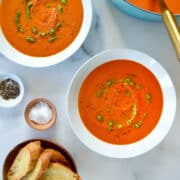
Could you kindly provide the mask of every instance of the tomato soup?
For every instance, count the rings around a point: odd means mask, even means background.
[[[157,12],[158,12],[159,14],[160,10],[158,3],[158,0],[128,0],[128,2],[140,8],[148,11]],[[176,14],[180,14],[180,1],[176,0],[165,0],[166,3],[171,11]]]
[[[157,124],[161,116],[163,104],[163,98],[160,85],[154,75],[146,68],[138,63],[127,60],[114,60],[98,67],[87,76],[82,85],[80,90],[78,103],[80,115],[84,124],[90,132],[98,138],[109,143],[116,144],[130,144],[142,139],[150,133]]]
[[[80,30],[82,24],[83,16],[83,8],[81,0],[2,0],[0,13],[1,21],[1,26],[4,34],[8,41],[18,50],[28,55],[35,56],[40,56],[40,57],[52,55],[57,53],[63,50],[71,44],[78,34]]]

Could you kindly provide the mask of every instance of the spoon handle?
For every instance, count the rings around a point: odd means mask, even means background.
[[[168,8],[165,2],[163,1],[165,0],[158,0],[159,5],[161,10],[163,20],[165,24],[170,37],[176,51],[177,56],[179,61],[180,61],[180,29],[174,15],[173,14]]]

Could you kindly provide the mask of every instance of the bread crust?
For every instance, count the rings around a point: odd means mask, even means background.
[[[36,141],[34,142],[29,143],[24,147],[27,148],[29,150],[31,158],[31,163],[30,161],[29,168],[30,166],[29,171],[31,171],[33,169],[36,162],[38,158],[39,157],[42,150],[41,143],[40,141]]]
[[[65,166],[69,166],[69,163],[65,157],[60,152],[53,149],[45,149],[40,155],[35,166],[33,170],[26,175],[22,180],[38,180],[44,172],[48,167],[51,161],[52,162],[59,162],[65,165]]]
[[[41,146],[41,142],[39,141],[34,141],[29,143],[22,148],[21,148],[12,164],[8,172],[7,177],[8,180],[19,180],[23,178],[26,174],[32,170],[40,154],[42,149]],[[29,154],[30,156],[28,164],[26,164],[27,169],[24,169],[24,171],[18,175],[17,169],[21,166],[22,166],[20,160],[18,160],[25,157],[21,157],[23,153],[24,152],[25,152]]]
[[[56,150],[52,149],[48,148],[50,149],[45,149],[44,152],[48,152],[51,153],[51,162],[58,162],[63,164],[69,167],[70,167],[70,163],[69,162],[62,153]]]
[[[39,162],[40,160],[42,162],[41,171],[47,170],[45,169],[49,166],[51,158],[51,153],[49,152],[42,152],[42,153],[39,158]]]
[[[39,180],[48,180],[52,179],[54,180],[56,177],[56,179],[59,178],[58,175],[58,171],[61,171],[62,173],[62,171],[68,174],[69,174],[69,178],[67,179],[64,176],[63,179],[65,180],[80,180],[80,176],[71,170],[71,169],[64,165],[59,163],[50,163],[49,167],[47,169],[42,175]],[[55,174],[52,173],[56,170],[57,170]],[[51,176],[50,173],[50,172],[52,172]],[[59,175],[62,176],[62,175],[63,174]]]
[[[50,162],[51,154],[50,152],[44,152],[46,151],[42,152],[38,159],[36,164],[33,170],[22,179],[24,180],[38,180],[43,173],[48,167]]]

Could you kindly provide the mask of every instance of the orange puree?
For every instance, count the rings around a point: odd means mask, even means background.
[[[80,115],[87,129],[98,138],[109,143],[116,144],[130,144],[142,139],[150,133],[157,124],[161,115],[163,104],[163,100],[161,88],[155,76],[145,67],[137,63],[127,60],[116,61],[116,60],[104,64],[98,67],[88,75],[88,76],[84,81],[80,90],[79,97],[79,103],[78,101]]]
[[[56,53],[63,50],[73,42],[80,30],[82,24],[83,14],[83,9],[81,0],[10,0],[2,0],[0,13],[1,21],[1,26],[4,33],[7,39],[15,48],[23,53],[34,56],[48,56]]]
[[[130,3],[136,6],[145,10],[151,11],[154,12],[160,12],[159,6],[157,0],[126,0]],[[165,0],[166,3],[171,11],[176,14],[180,14],[180,1],[176,0]]]

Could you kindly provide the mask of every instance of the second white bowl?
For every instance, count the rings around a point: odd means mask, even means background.
[[[172,82],[168,74],[164,68],[155,60],[149,56],[143,53],[134,50],[124,49],[116,49],[103,52],[95,56],[85,63],[77,72],[74,76],[69,87],[67,98],[67,112],[70,124],[74,132],[84,145],[85,145],[92,150],[102,155],[114,158],[128,158],[136,156],[144,153],[150,150],[156,146],[164,139],[172,125],[174,119],[176,108],[176,95],[174,87]],[[127,59],[141,64],[150,70],[155,76],[159,82],[162,90],[163,96],[163,108],[161,116],[159,121],[155,128],[144,138],[134,143],[126,145],[116,145],[105,142],[97,138],[92,134],[88,131],[80,117],[78,106],[78,98],[80,89],[83,82],[90,72],[102,64],[116,59],[122,60]]]

